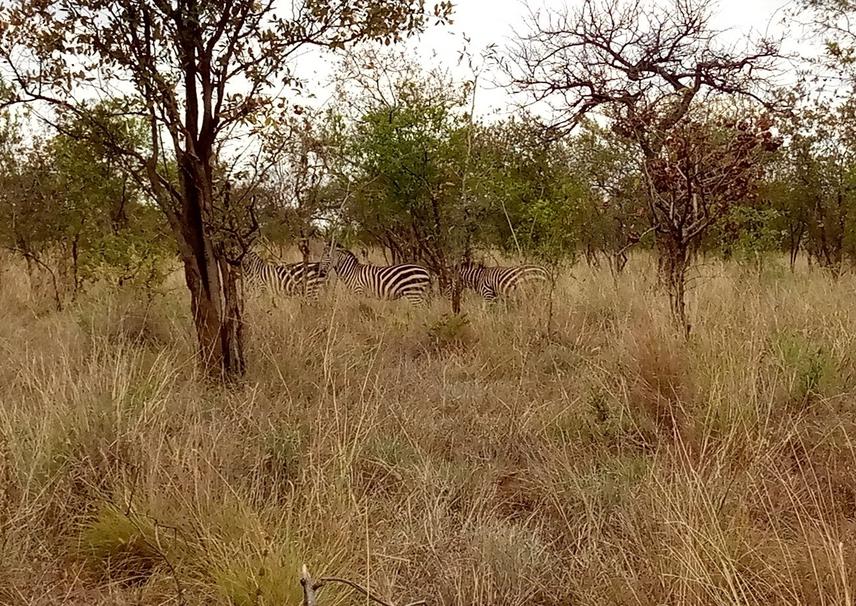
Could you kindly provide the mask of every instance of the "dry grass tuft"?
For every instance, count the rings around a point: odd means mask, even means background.
[[[687,442],[687,432],[692,430],[689,426],[693,395],[692,377],[689,371],[689,346],[683,339],[671,333],[647,329],[631,335],[631,341],[627,348],[631,358],[625,373],[629,379],[628,400],[631,415],[648,442],[653,445],[664,439],[682,439]]]

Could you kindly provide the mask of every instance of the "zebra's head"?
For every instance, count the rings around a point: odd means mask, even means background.
[[[478,276],[484,267],[483,265],[474,263],[470,260],[465,260],[456,264],[451,270],[459,274],[461,281],[461,285],[463,289],[469,288],[473,288]],[[441,290],[443,296],[450,297],[452,293],[452,284],[446,284]]]
[[[356,256],[350,251],[338,244],[326,247],[320,262],[321,268],[327,274],[331,269],[340,272],[345,268],[357,263]]]
[[[241,265],[244,270],[250,270],[262,266],[266,263],[258,254],[251,250],[247,250],[244,254],[241,260]]]

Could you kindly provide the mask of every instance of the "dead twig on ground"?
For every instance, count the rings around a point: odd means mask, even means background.
[[[373,594],[369,590],[357,583],[340,577],[322,577],[316,581],[311,576],[306,565],[303,565],[301,573],[300,582],[303,588],[304,597],[303,602],[304,606],[317,606],[317,592],[321,590],[325,585],[332,583],[338,583],[343,584],[356,591],[360,592],[370,600],[382,606],[396,606],[393,602],[386,601]],[[427,601],[423,600],[407,603],[405,606],[427,606]]]

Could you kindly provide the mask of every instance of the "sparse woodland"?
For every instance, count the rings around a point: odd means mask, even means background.
[[[703,0],[583,0],[533,9],[514,35],[488,50],[465,48],[457,66],[427,65],[408,52],[406,42],[454,20],[457,2],[409,0],[304,0],[288,3],[247,0],[59,0],[0,4],[0,604],[53,605],[467,605],[852,604],[856,588],[856,119],[854,1],[799,0],[788,34],[819,50],[810,57],[788,54],[788,38],[735,40],[712,26],[716,6]],[[349,290],[323,259],[339,246],[376,265],[415,264],[429,271],[433,283],[425,305],[375,299]],[[247,255],[274,263],[318,264],[330,274],[317,299],[279,294],[245,280]],[[460,268],[527,263],[544,267],[551,282],[487,303]],[[313,104],[298,62],[320,48],[334,65],[329,102]],[[506,88],[517,109],[500,117],[480,112],[480,92],[487,83]]]

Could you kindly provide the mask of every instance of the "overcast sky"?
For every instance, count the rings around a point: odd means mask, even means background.
[[[477,57],[483,49],[492,44],[502,48],[508,45],[516,30],[525,30],[525,20],[532,8],[558,9],[579,4],[580,0],[487,0],[454,0],[453,24],[440,27],[432,27],[424,34],[406,44],[408,54],[419,58],[427,66],[444,65],[462,77],[466,77],[468,71],[456,68],[460,51],[465,46],[464,35],[470,40],[470,53]],[[748,36],[757,37],[765,34],[774,35],[788,32],[787,52],[809,52],[810,46],[800,42],[801,37],[799,24],[783,22],[795,0],[719,0],[713,16],[713,25],[734,39]],[[299,59],[298,72],[308,80],[308,89],[318,92],[317,104],[323,104],[329,97],[329,89],[325,85],[334,69],[335,60],[329,56],[310,55]],[[512,105],[506,89],[498,89],[490,84],[491,77],[482,79],[477,99],[478,114],[507,113]]]
[[[485,46],[491,43],[500,43],[509,37],[514,29],[519,28],[529,11],[525,0],[456,0],[454,4],[454,23],[450,26],[433,29],[423,36],[424,44],[440,47],[447,43],[448,39],[466,33],[477,46]],[[714,12],[714,27],[731,30],[737,33],[764,32],[771,22],[779,30],[777,23],[784,14],[783,8],[793,4],[787,0],[718,0],[719,9]],[[580,4],[579,0],[530,0],[527,5],[534,8],[543,7],[550,9],[559,9]],[[668,1],[662,4],[672,4]]]

